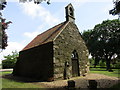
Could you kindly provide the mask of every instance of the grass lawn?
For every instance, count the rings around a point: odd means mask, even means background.
[[[37,85],[34,83],[29,83],[21,82],[17,82],[13,80],[2,78],[2,88],[44,88],[44,87]],[[9,74],[13,73],[10,71],[8,72],[2,72],[2,75]]]
[[[102,74],[110,76],[119,77],[120,79],[120,69],[113,69],[112,68],[113,72],[110,72],[106,71],[106,68],[90,68],[90,73],[95,73]]]
[[[3,73],[2,71],[0,75],[11,74],[13,72],[11,71],[4,71]]]
[[[26,82],[28,83],[22,82],[18,82],[10,79],[2,78],[1,77],[2,81],[2,88],[44,88],[44,87],[34,83],[30,83]],[[106,71],[106,68],[90,68],[90,73],[94,73],[103,74],[109,76],[119,77],[120,79],[120,71],[117,69],[113,69],[113,72],[110,72]],[[3,75],[9,74],[13,73],[10,71],[6,71],[8,72],[3,72],[1,73],[0,71],[1,75],[0,76]],[[112,88],[116,88],[119,89],[120,83],[118,83],[118,84],[112,87]]]
[[[113,72],[110,72],[106,71],[106,68],[90,68],[90,73],[104,74],[104,75],[116,77],[120,78],[120,69],[113,69],[112,68]],[[119,90],[120,88],[120,83],[117,84],[111,87],[111,89],[114,88],[117,90]]]

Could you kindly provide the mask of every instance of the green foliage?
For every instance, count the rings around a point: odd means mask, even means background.
[[[115,68],[119,68],[120,70],[120,62],[119,62],[115,64]]]
[[[116,15],[119,13],[120,13],[120,1],[118,0],[117,0],[114,2],[114,6],[115,6],[111,11],[110,9],[109,14]],[[113,0],[113,1],[114,1],[115,0]]]
[[[107,70],[111,69],[110,68],[110,64],[112,56],[116,54],[119,55],[120,55],[120,47],[119,49],[120,43],[120,21],[117,19],[113,20],[108,20],[104,21],[100,24],[95,25],[94,29],[92,30],[84,31],[82,35],[82,36],[85,41],[90,53],[94,59],[95,61],[96,66],[99,62],[99,60],[106,60]]]
[[[89,59],[90,64],[91,68],[94,64],[94,59],[90,58],[92,59]]]
[[[10,54],[6,56],[4,56],[5,60],[2,61],[2,68],[13,68],[17,60],[17,58],[19,55],[17,51],[13,51],[15,52],[12,52],[11,56]]]
[[[101,60],[99,63],[100,67],[105,67],[106,65],[106,63],[105,62]]]

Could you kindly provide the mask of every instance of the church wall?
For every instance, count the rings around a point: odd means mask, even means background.
[[[86,74],[89,70],[88,54],[88,51],[86,46],[82,38],[81,37],[81,36],[76,25],[72,23],[69,23],[56,39],[55,39],[53,47],[54,52],[54,56],[53,61],[54,59],[53,63],[54,61],[54,78],[57,79],[64,79],[64,75],[65,63],[67,61],[69,65],[68,69],[67,70],[67,77],[70,78],[72,77],[72,63],[71,56],[73,51],[76,50],[78,54],[79,60],[79,69],[80,75],[82,75]]]
[[[28,77],[35,78],[39,80],[45,80],[49,78],[53,77],[53,43],[51,42],[49,43],[35,47],[27,50],[23,51],[20,52],[20,55],[17,62],[13,72],[14,75]]]

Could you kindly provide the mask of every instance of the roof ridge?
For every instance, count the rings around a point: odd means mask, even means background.
[[[65,21],[61,23],[57,25],[56,25],[53,27],[49,29],[38,35],[26,46],[22,49],[22,51],[35,47],[49,42],[54,40],[54,39],[57,35],[63,28],[66,24],[68,22]]]
[[[41,35],[45,33],[53,28],[54,28],[60,25],[61,24],[67,22],[65,21],[52,27],[41,33],[37,35],[37,36]]]
[[[53,33],[51,33],[42,43],[43,43],[48,40],[55,33],[59,30],[65,25],[66,22],[63,22],[49,29],[50,31],[52,28],[59,26],[57,29],[57,30],[54,31]],[[60,25],[60,26],[59,26]]]

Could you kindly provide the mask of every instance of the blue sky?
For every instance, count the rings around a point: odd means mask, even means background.
[[[3,56],[6,55],[10,54],[11,52],[15,50],[19,51],[23,49],[35,36],[56,25],[64,21],[65,21],[65,6],[66,6],[70,3],[72,3],[75,10],[75,21],[78,27],[80,32],[83,32],[84,30],[93,29],[95,25],[100,23],[104,20],[110,19],[110,20],[119,18],[116,16],[109,15],[109,10],[113,8],[113,4],[112,1],[114,0],[51,0],[51,4],[49,5],[48,5],[44,2],[38,5],[36,5],[33,3],[19,3],[19,1],[17,0],[8,0],[8,3],[6,8],[2,11],[3,15],[3,17],[7,19],[9,22],[9,20],[13,22],[14,23],[10,24],[8,29],[6,30],[9,38],[8,41],[8,47],[0,53],[0,59],[3,59]]]

